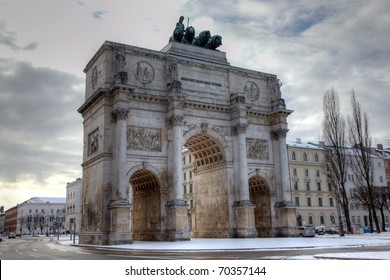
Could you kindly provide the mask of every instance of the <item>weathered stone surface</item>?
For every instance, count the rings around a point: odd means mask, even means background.
[[[288,233],[294,209],[288,207],[290,191],[285,150],[285,136],[287,132],[287,117],[293,112],[287,109],[281,96],[279,81],[275,75],[231,66],[225,53],[171,41],[161,52],[106,41],[86,66],[86,101],[78,110],[83,116],[84,134],[82,223],[79,243],[94,244],[108,244],[129,243],[135,240],[186,240],[192,237],[236,237],[273,236],[281,232]],[[184,200],[181,152],[184,146],[193,154],[193,208],[189,210]],[[125,199],[129,202],[128,211],[109,203]]]

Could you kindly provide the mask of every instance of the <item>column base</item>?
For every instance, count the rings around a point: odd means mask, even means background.
[[[277,231],[277,236],[282,237],[287,237],[296,236],[295,225],[296,227],[296,209],[291,201],[284,201],[280,202],[277,202],[275,205],[276,214],[277,218],[277,223],[276,227]]]
[[[233,206],[235,215],[236,223],[236,237],[241,238],[253,238],[257,237],[257,231],[255,227],[255,222],[254,211],[255,205],[249,201],[245,200],[246,201],[238,201],[234,202]]]
[[[171,201],[168,201],[166,205],[167,211],[168,222],[167,231],[167,239],[170,241],[183,241],[190,240],[189,224],[188,217],[188,213],[187,208],[188,206],[184,200],[175,200]]]
[[[131,205],[127,199],[120,199],[122,200],[111,201],[108,207],[109,211],[109,225],[108,242],[107,240],[108,245],[131,244],[133,240],[132,237],[132,209]]]

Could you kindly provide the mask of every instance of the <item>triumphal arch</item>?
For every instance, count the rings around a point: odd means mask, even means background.
[[[230,65],[224,52],[217,50],[222,41],[222,37],[211,36],[208,31],[190,39],[193,43],[184,41],[185,35],[178,33],[176,29],[169,43],[159,51],[106,41],[100,48],[86,66],[86,90],[85,103],[77,110],[82,114],[84,129],[82,217],[80,244],[119,244],[130,243],[134,240],[188,240],[192,237],[221,238],[241,238],[290,235],[295,224],[295,209],[291,202],[286,144],[287,117],[293,112],[286,107],[280,91],[280,83],[276,75],[241,68]],[[190,208],[184,199],[182,151],[190,152],[192,156],[193,192],[194,202]]]

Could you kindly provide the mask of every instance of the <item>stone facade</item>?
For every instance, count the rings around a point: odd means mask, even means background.
[[[289,163],[292,195],[294,203],[297,209],[297,216],[301,217],[302,225],[309,226],[323,226],[333,228],[337,227],[338,221],[337,201],[329,183],[328,176],[329,171],[326,165],[326,150],[321,146],[316,144],[303,142],[299,138],[294,142],[287,142],[288,146]]]
[[[82,215],[80,244],[109,244],[130,243],[134,240],[187,240],[192,237],[233,237],[286,236],[292,233],[296,215],[291,199],[286,145],[287,117],[293,112],[287,109],[281,96],[279,80],[274,75],[231,66],[223,52],[172,42],[160,51],[155,51],[106,41],[86,66],[86,90],[85,103],[77,110],[83,115],[84,133]],[[193,169],[194,207],[189,212],[183,187],[182,151],[184,146],[192,155]]]

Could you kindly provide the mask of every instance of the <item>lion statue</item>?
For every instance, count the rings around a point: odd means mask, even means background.
[[[222,45],[222,37],[219,35],[215,35],[211,37],[205,46],[205,48],[207,48],[213,50],[217,50],[215,49]]]
[[[188,44],[192,44],[193,41],[195,37],[195,31],[194,27],[190,26],[186,28],[184,35],[182,39],[182,43]]]
[[[203,47],[207,44],[211,37],[210,31],[203,31],[193,40],[192,45]]]

